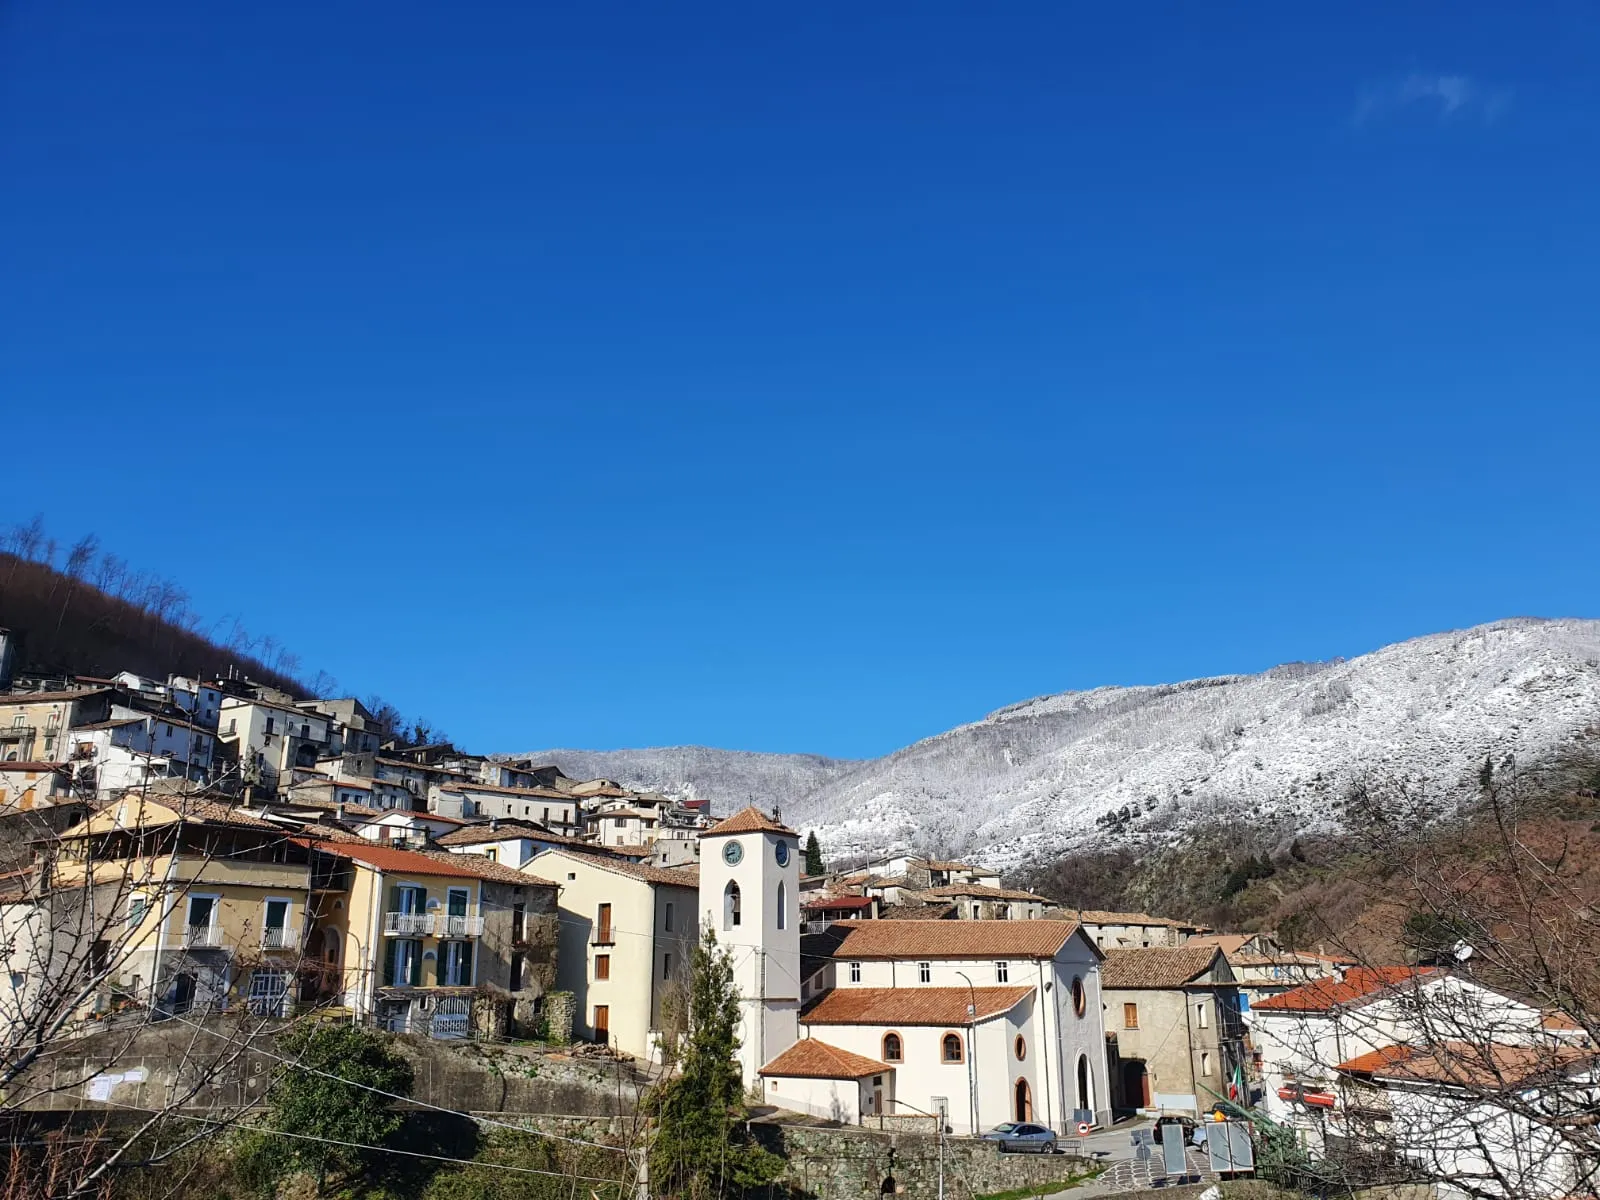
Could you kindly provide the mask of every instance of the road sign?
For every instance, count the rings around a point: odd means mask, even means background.
[[[1076,1127],[1078,1136],[1083,1137],[1089,1135],[1092,1129],[1092,1125],[1087,1122],[1080,1121]]]

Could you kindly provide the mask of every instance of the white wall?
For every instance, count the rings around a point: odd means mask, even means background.
[[[768,1077],[765,1081],[765,1103],[791,1111],[807,1114],[848,1124],[859,1124],[863,1112],[869,1111],[872,1103],[873,1078],[881,1078],[885,1112],[893,1112],[892,1100],[895,1086],[895,1074],[886,1067],[884,1074],[859,1080],[838,1080],[792,1077]]]

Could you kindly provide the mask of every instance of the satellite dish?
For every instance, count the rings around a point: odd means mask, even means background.
[[[1474,948],[1463,940],[1458,940],[1452,948],[1452,954],[1457,962],[1465,962],[1473,956],[1474,952]]]

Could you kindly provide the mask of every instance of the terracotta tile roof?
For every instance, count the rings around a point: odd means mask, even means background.
[[[1557,1047],[1452,1041],[1427,1048],[1393,1044],[1338,1064],[1338,1072],[1375,1079],[1432,1083],[1462,1087],[1493,1088],[1524,1085],[1540,1077],[1549,1078],[1566,1074],[1576,1066],[1600,1060],[1600,1052],[1568,1046]]]
[[[531,822],[500,819],[492,829],[489,822],[482,822],[450,831],[436,839],[440,846],[464,846],[504,840],[525,839],[554,840],[577,840],[573,839],[560,839],[560,835],[555,835]]]
[[[957,1026],[968,1024],[968,1003],[976,1000],[976,1020],[981,1021],[1007,1013],[1035,990],[1028,986],[980,987],[970,990],[964,987],[909,986],[898,988],[843,987],[832,989],[802,1013],[801,1022],[815,1024],[914,1025]]]
[[[1137,912],[1121,912],[1102,910],[1080,910],[1062,909],[1061,916],[1065,919],[1074,920],[1083,924],[1104,925],[1129,925],[1172,928],[1204,929],[1205,927],[1189,922]]]
[[[1052,906],[1056,903],[1044,897],[1024,890],[1003,888],[972,884],[955,884],[930,889],[924,894],[942,899],[949,898],[970,898],[1029,901]]]
[[[547,850],[535,858],[535,863],[551,855],[557,855],[571,862],[651,883],[695,889],[699,886],[698,868],[660,868],[596,853],[585,853],[567,850]]]
[[[1065,922],[1041,921],[912,921],[881,920],[844,922],[850,931],[839,948],[838,957],[857,959],[923,957],[991,958],[996,957],[1054,958],[1077,931],[1077,926]]]
[[[393,848],[364,839],[360,841],[296,838],[297,843],[327,853],[359,861],[382,871],[410,874],[476,878],[525,886],[556,886],[552,881],[489,862],[474,855],[456,855],[441,851],[418,851]]]
[[[62,702],[82,699],[102,694],[112,689],[104,687],[93,687],[50,692],[16,692],[0,693],[0,706]]]
[[[892,1072],[893,1066],[833,1046],[817,1039],[803,1039],[761,1068],[759,1073],[764,1076],[835,1079],[855,1079]]]
[[[1212,946],[1184,947],[1107,948],[1101,971],[1100,985],[1103,990],[1126,989],[1179,988],[1206,972],[1221,955],[1219,948]]]
[[[801,905],[802,909],[813,910],[851,910],[870,909],[874,903],[871,897],[851,896],[836,896],[834,897],[822,897],[809,900]]]
[[[1257,935],[1251,934],[1204,934],[1192,936],[1186,944],[1191,946],[1202,945],[1209,945],[1221,948],[1225,954],[1231,957],[1242,952],[1245,945]]]
[[[798,836],[795,831],[781,824],[752,804],[704,831],[703,836],[713,836],[751,832],[773,832]]]
[[[921,862],[928,870],[951,871],[966,871],[970,872],[978,869],[965,862],[936,860],[911,860]]]
[[[64,763],[5,761],[0,763],[0,773],[21,772],[31,773],[54,772],[65,774],[69,773],[69,765]]]
[[[72,726],[68,734],[102,731],[134,725],[142,725],[146,722],[144,717],[136,718],[118,718],[87,724]]]
[[[507,795],[556,800],[570,805],[576,803],[577,798],[571,794],[548,788],[522,788],[497,785],[474,781],[450,783],[441,786],[440,791],[453,793],[472,792],[482,792],[499,795]]]
[[[1376,996],[1390,989],[1430,978],[1441,974],[1437,968],[1404,966],[1370,968],[1360,967],[1347,971],[1342,979],[1331,978],[1318,980],[1252,1004],[1252,1011],[1315,1013],[1326,1013],[1338,1007]]]

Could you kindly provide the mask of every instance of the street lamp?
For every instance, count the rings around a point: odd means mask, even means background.
[[[975,987],[964,971],[954,972],[965,981],[969,990],[968,1020],[969,1042],[968,1053],[969,1097],[972,1120],[972,1135],[977,1136],[981,1128],[976,1073],[977,1044],[976,1039],[976,1008]]]

